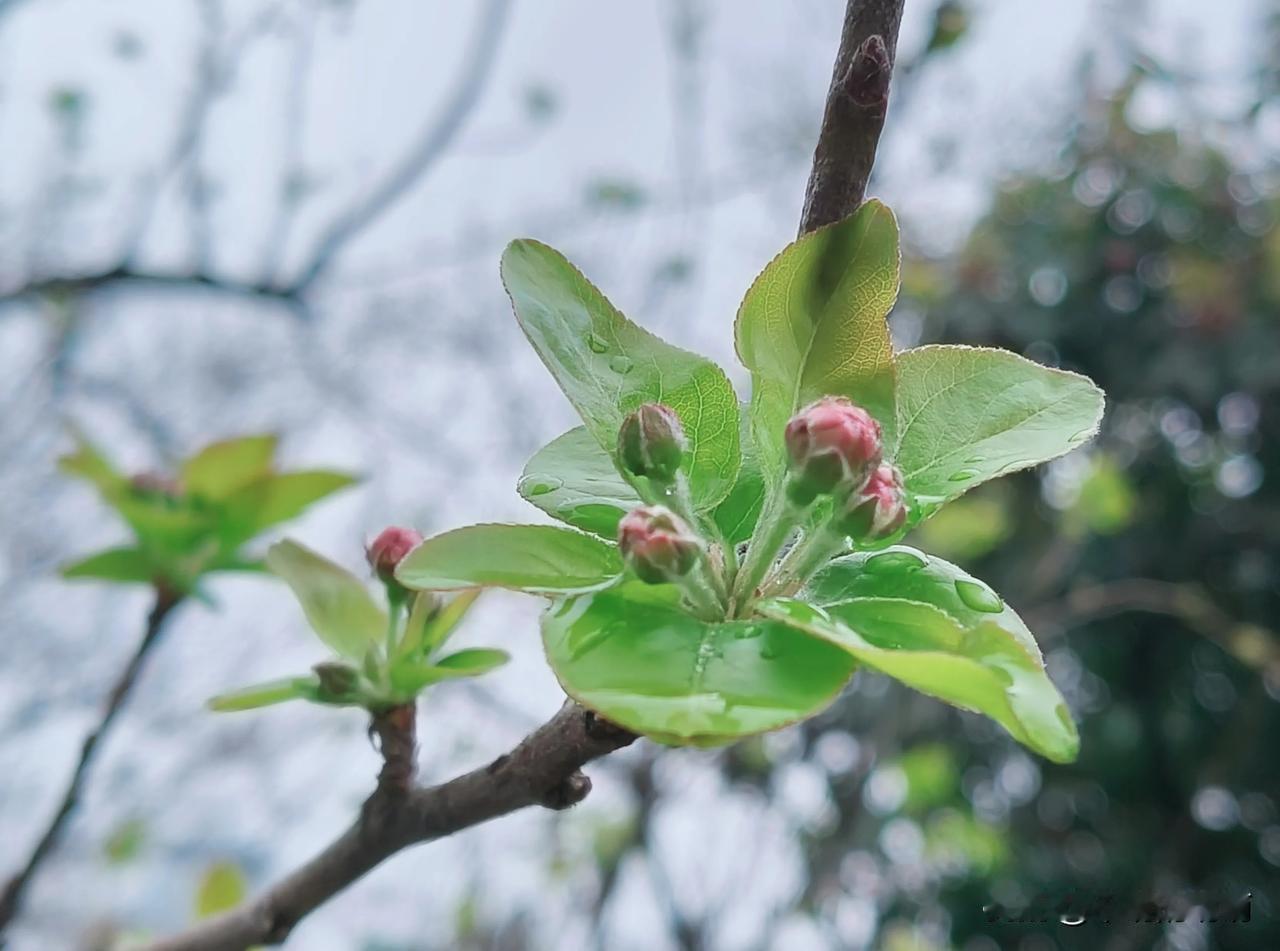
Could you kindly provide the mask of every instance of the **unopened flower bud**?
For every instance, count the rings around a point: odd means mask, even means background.
[[[671,482],[679,469],[687,446],[687,442],[678,415],[668,406],[657,403],[645,403],[625,417],[619,431],[618,442],[618,456],[625,469],[635,475],[649,478],[658,482]]]
[[[366,549],[367,560],[379,578],[386,584],[396,583],[394,577],[395,568],[408,553],[423,541],[421,534],[411,529],[399,527],[390,527],[383,530]]]
[[[850,496],[838,518],[837,526],[844,533],[860,541],[880,541],[897,533],[905,524],[907,513],[904,488],[901,474],[897,467],[888,462],[877,467],[863,487]]]
[[[359,674],[352,666],[336,661],[315,664],[313,670],[319,682],[321,692],[326,699],[340,700],[349,697],[357,688],[359,681]]]
[[[177,499],[182,493],[182,486],[178,479],[165,474],[150,472],[144,472],[133,476],[130,480],[130,487],[136,492],[144,495],[161,496],[171,499]]]
[[[626,562],[642,580],[653,584],[671,581],[688,573],[696,565],[704,550],[704,542],[679,516],[663,506],[644,506],[631,511],[619,521],[618,534],[619,547]]]
[[[787,488],[792,500],[799,504],[806,504],[819,494],[852,491],[861,487],[882,459],[881,427],[871,415],[845,398],[829,396],[820,399],[801,410],[786,424],[785,439],[791,472]]]

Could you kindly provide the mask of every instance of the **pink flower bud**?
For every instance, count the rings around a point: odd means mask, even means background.
[[[657,403],[645,403],[628,415],[620,427],[618,441],[618,455],[623,467],[634,475],[646,477],[659,482],[669,482],[674,479],[685,453],[687,442],[678,415],[668,406]]]
[[[422,535],[411,529],[393,526],[383,530],[366,549],[366,557],[373,570],[384,583],[390,584],[394,582],[394,571],[398,564],[409,552],[423,541]]]
[[[785,439],[792,475],[788,488],[791,498],[799,504],[806,504],[819,494],[853,491],[861,487],[882,459],[881,428],[874,418],[846,398],[829,396],[820,399],[801,410],[786,424]]]
[[[649,583],[669,582],[688,573],[694,567],[704,551],[704,542],[679,516],[663,506],[644,506],[631,511],[618,523],[618,544],[624,559],[640,578]]]
[[[901,474],[897,467],[888,462],[877,467],[863,487],[850,496],[839,516],[838,527],[847,534],[860,541],[879,541],[898,533],[905,523],[907,514],[904,488]]]
[[[130,480],[130,487],[136,492],[143,495],[161,496],[171,499],[175,499],[182,495],[183,487],[178,479],[164,474],[151,472],[145,472],[133,476]]]

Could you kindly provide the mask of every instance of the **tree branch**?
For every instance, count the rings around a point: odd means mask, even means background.
[[[439,786],[402,790],[385,776],[398,770],[384,764],[384,779],[366,803],[355,823],[325,850],[249,904],[201,924],[187,932],[149,945],[148,951],[239,951],[252,945],[281,943],[301,919],[393,854],[409,846],[439,838],[533,804],[561,810],[582,800],[592,787],[581,766],[631,743],[637,737],[608,723],[568,701],[557,714],[505,756]],[[375,722],[375,729],[383,739],[384,752],[388,749],[385,731],[396,729]]]
[[[135,287],[161,289],[203,290],[221,295],[256,301],[278,302],[293,308],[299,298],[286,289],[259,283],[249,283],[221,277],[201,271],[153,272],[122,266],[100,271],[70,276],[38,279],[0,293],[0,306],[47,297],[74,297],[118,287]]]
[[[246,905],[146,947],[146,951],[240,951],[253,945],[281,943],[304,917],[401,849],[440,838],[533,804],[560,810],[582,801],[592,786],[580,767],[633,742],[637,737],[567,700],[558,713],[509,752],[486,766],[434,787],[413,787],[403,755],[412,748],[411,724],[403,710],[375,717],[372,729],[379,737],[385,761],[377,786],[352,826],[317,856]],[[802,234],[851,213],[861,201],[883,122],[903,0],[850,0],[801,223]],[[301,295],[340,249],[415,181],[453,135],[479,89],[508,0],[490,0],[488,39],[480,38],[473,67],[445,117],[397,171],[370,198],[336,222],[290,293]]]
[[[904,0],[848,0],[842,34],[807,188],[800,227],[801,235],[850,215],[863,200],[887,111],[890,84]]]
[[[56,846],[65,825],[77,805],[89,771],[94,761],[98,746],[106,736],[133,689],[149,653],[162,632],[166,621],[182,599],[181,595],[159,588],[156,593],[154,604],[148,616],[143,638],[110,692],[99,723],[85,739],[72,777],[48,826],[38,841],[24,867],[9,880],[0,896],[0,937],[16,916],[26,890],[42,864]]]
[[[350,207],[338,215],[318,242],[309,262],[291,286],[294,293],[302,293],[316,281],[332,261],[351,241],[376,220],[419,180],[445,152],[479,100],[496,60],[496,53],[508,16],[511,0],[488,0],[453,96],[441,114],[422,133],[411,150],[391,171],[383,181]]]

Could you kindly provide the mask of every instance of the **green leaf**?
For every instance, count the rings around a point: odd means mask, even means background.
[[[461,650],[437,660],[435,666],[439,669],[447,671],[454,676],[478,676],[509,662],[510,656],[505,650],[485,648],[473,648]]]
[[[444,605],[425,626],[424,647],[427,653],[436,650],[444,644],[462,621],[482,592],[479,588],[460,592]]]
[[[59,469],[66,474],[82,478],[96,487],[104,498],[109,502],[126,487],[128,481],[94,445],[78,431],[73,431],[72,436],[76,444],[75,451],[61,457],[58,461]]]
[[[731,491],[715,510],[714,519],[719,529],[730,544],[749,540],[761,512],[766,492],[766,487],[752,435],[749,415],[745,413],[741,416],[740,439],[742,458],[737,478]]]
[[[630,582],[605,590],[559,600],[543,615],[542,632],[547,657],[566,694],[615,723],[665,742],[710,745],[769,730],[812,716],[834,699],[854,668],[852,657],[819,639],[807,637],[768,620],[709,623],[692,617],[679,607],[679,592],[672,586]]]
[[[763,604],[762,612],[845,647],[856,659],[917,689],[958,706],[992,717],[1020,742],[1056,762],[1071,762],[1078,752],[1078,735],[1062,698],[1046,674],[1038,646],[1018,615],[984,584],[950,563],[899,545],[878,553],[862,553],[835,560],[815,577],[806,593],[815,605],[781,599]]]
[[[232,544],[252,537],[269,527],[295,518],[315,502],[359,481],[357,477],[336,471],[316,470],[266,475],[238,488],[223,499],[225,517],[224,538]]]
[[[612,540],[616,535],[618,522],[622,516],[642,503],[636,491],[619,473],[610,454],[603,449],[585,427],[576,427],[553,440],[537,452],[526,465],[517,487],[521,496],[549,515],[574,527]]]
[[[738,402],[726,374],[711,361],[668,344],[625,318],[561,253],[533,240],[512,241],[502,256],[502,277],[522,329],[600,446],[612,455],[623,417],[644,402],[658,401],[675,409],[691,445],[686,465],[695,506],[709,510],[731,490],[739,464]]]
[[[412,696],[431,684],[444,680],[479,676],[509,661],[509,654],[503,650],[477,648],[464,650],[448,656],[433,664],[405,660],[394,664],[390,675],[393,688],[402,695]]]
[[[373,601],[363,582],[344,569],[301,545],[291,541],[282,541],[272,546],[267,553],[268,566],[290,586],[301,605],[311,626],[323,642],[345,658],[362,661],[370,645],[381,642],[388,624],[386,613]]]
[[[209,866],[202,875],[195,898],[195,917],[206,918],[232,909],[244,901],[248,890],[247,882],[243,873],[239,867],[229,862],[218,862]]]
[[[824,395],[846,396],[869,411],[890,436],[894,425],[894,362],[886,318],[898,293],[900,262],[897,225],[889,209],[876,200],[866,201],[852,216],[799,238],[770,262],[745,295],[735,322],[736,350],[752,377],[751,425],[762,468],[772,485],[784,470],[783,434],[787,421],[799,408]]]
[[[60,574],[66,579],[89,578],[120,582],[151,583],[157,573],[150,558],[143,550],[133,547],[122,547],[101,551],[61,567]]]
[[[138,857],[146,843],[147,827],[145,822],[138,818],[131,818],[121,822],[114,827],[103,845],[103,853],[107,864],[115,866],[129,863]]]
[[[198,510],[182,499],[176,499],[126,488],[111,502],[144,545],[170,554],[190,554],[212,538],[216,515],[208,510]]]
[[[232,712],[258,708],[298,699],[316,700],[319,684],[315,677],[290,677],[265,682],[228,692],[211,698],[208,702],[210,709],[220,712]]]
[[[230,439],[213,443],[203,448],[183,463],[181,470],[181,482],[186,493],[212,500],[222,499],[236,489],[268,473],[278,445],[278,436],[268,434]]]
[[[605,584],[623,571],[616,548],[592,536],[554,526],[483,524],[453,530],[426,540],[406,556],[396,570],[396,578],[411,589],[450,590],[479,587],[501,587],[536,593],[582,590]]]
[[[912,523],[927,517],[940,506],[986,480],[1050,460],[1082,445],[1096,433],[1104,409],[1104,395],[1086,376],[1045,367],[1007,351],[946,345],[922,347],[898,355],[898,435],[892,457],[903,473],[905,484],[914,499],[911,514]]]

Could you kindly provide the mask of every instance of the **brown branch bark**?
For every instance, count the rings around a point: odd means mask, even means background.
[[[304,917],[401,849],[440,838],[533,804],[560,810],[582,801],[592,786],[580,767],[633,742],[637,738],[568,700],[556,715],[509,752],[486,766],[435,787],[416,787],[411,783],[412,763],[403,758],[414,742],[403,710],[375,718],[373,726],[385,755],[378,785],[352,826],[317,856],[246,905],[146,947],[146,951],[238,951],[256,945],[281,943]],[[861,203],[882,128],[903,0],[850,0],[801,220],[802,234],[847,215]],[[381,198],[333,231],[294,288],[302,293],[351,234],[359,230],[381,210]],[[398,194],[417,176],[416,163],[406,164],[408,179],[392,188]]]
[[[863,200],[887,111],[891,79],[904,0],[849,0],[806,193],[799,231],[803,235],[851,214]]]
[[[584,799],[592,785],[580,769],[585,764],[631,743],[636,737],[601,720],[569,701],[558,713],[505,756],[439,786],[405,790],[385,776],[398,773],[399,767],[384,766],[384,780],[366,803],[355,823],[316,857],[245,906],[201,924],[187,932],[152,944],[147,951],[237,951],[254,945],[281,943],[302,918],[392,855],[410,845],[430,841],[533,804],[561,810]],[[386,729],[394,733],[396,728],[374,724],[387,751]],[[393,741],[394,749],[402,749],[403,739]]]
[[[147,657],[163,630],[167,619],[182,600],[181,596],[160,588],[148,617],[142,639],[108,695],[105,707],[98,724],[84,740],[79,758],[56,811],[22,869],[9,880],[0,896],[0,938],[18,913],[26,890],[44,862],[56,846],[66,824],[77,805],[99,745],[108,734],[116,718],[133,690]]]

